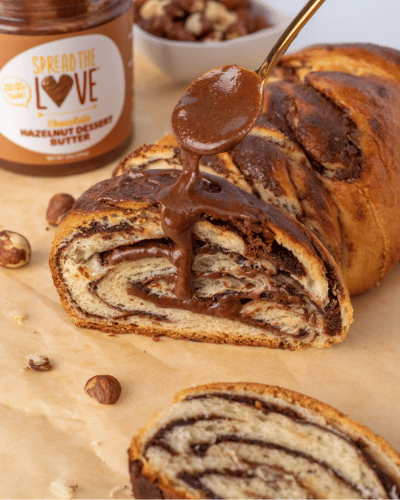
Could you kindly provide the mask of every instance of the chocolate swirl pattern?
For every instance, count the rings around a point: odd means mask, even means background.
[[[179,214],[179,225],[185,226],[179,240],[166,235],[163,224],[162,212],[166,210],[162,200],[168,197],[180,174],[179,170],[160,167],[169,165],[163,153],[159,159],[149,151],[143,157],[159,168],[145,172],[132,170],[125,174],[99,183],[82,195],[60,224],[53,244],[50,261],[54,281],[64,307],[77,325],[117,333],[131,332],[207,341],[297,349],[313,346],[324,347],[344,339],[351,321],[352,311],[348,294],[337,265],[327,250],[307,228],[273,206],[269,206],[221,177],[203,173],[203,188],[191,205],[188,201]],[[171,160],[171,149],[161,148]]]
[[[257,384],[223,384],[219,383],[189,389],[176,394],[174,405],[149,421],[133,440],[129,453],[131,478],[135,498],[399,498],[400,486],[400,456],[384,440],[329,406],[306,396],[285,389]]]

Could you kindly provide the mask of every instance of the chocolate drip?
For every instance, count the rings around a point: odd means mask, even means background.
[[[163,231],[175,244],[169,258],[177,267],[177,277],[175,285],[175,293],[178,299],[185,300],[191,300],[193,291],[192,278],[192,266],[194,257],[193,246],[193,229],[195,224],[203,215],[228,222],[235,219],[245,234],[263,234],[262,220],[263,216],[261,208],[254,203],[247,203],[240,194],[238,189],[223,179],[213,178],[211,182],[203,180],[198,168],[199,157],[185,153],[186,161],[181,175],[175,183],[167,183],[157,190],[157,201],[161,206],[161,216]],[[157,248],[154,253],[167,255],[168,251]]]
[[[181,147],[181,156],[183,164],[183,170],[177,182],[167,190],[160,191],[159,200],[161,204],[162,225],[164,232],[178,245],[176,250],[179,257],[179,265],[175,287],[175,294],[179,299],[190,300],[193,292],[192,276],[193,252],[193,229],[195,223],[205,210],[206,214],[224,220],[239,213],[236,204],[226,200],[221,206],[203,187],[199,166],[201,156],[212,155],[232,148],[250,131],[260,111],[262,92],[261,80],[256,74],[233,65],[215,69],[200,77],[191,84],[173,111],[172,116],[172,129],[177,140]],[[257,224],[257,216],[245,209],[245,216],[252,224]],[[180,200],[180,208],[176,208],[176,200]]]

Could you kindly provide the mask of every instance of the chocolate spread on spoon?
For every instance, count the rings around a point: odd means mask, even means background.
[[[262,99],[262,82],[256,73],[234,65],[221,67],[210,71],[197,79],[189,86],[172,113],[172,132],[183,150],[202,156],[210,155],[226,151],[237,145],[251,129],[259,115]]]

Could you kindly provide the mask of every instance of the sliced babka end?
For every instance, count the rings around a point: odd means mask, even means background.
[[[312,346],[321,347],[343,340],[348,330],[350,312],[342,309],[346,301],[338,294],[336,298],[323,285],[317,286],[312,278],[306,279],[302,265],[292,253],[280,244],[272,245],[274,254],[269,259],[253,259],[242,255],[243,242],[232,230],[226,231],[205,221],[199,224],[192,272],[194,295],[190,302],[178,299],[174,292],[176,268],[163,254],[172,249],[172,243],[161,237],[160,226],[147,220],[145,240],[140,228],[144,219],[131,217],[131,224],[124,227],[121,222],[117,223],[118,231],[108,225],[98,232],[71,237],[56,253],[52,266],[63,304],[78,326],[116,333],[139,333],[147,335],[167,335],[174,338],[241,345],[256,345],[279,348],[300,349]],[[146,252],[154,253],[154,258],[146,258]]]
[[[382,439],[329,406],[306,396],[277,387],[238,383],[234,384],[212,384],[183,391],[177,395],[175,404],[159,415],[152,418],[133,440],[130,451],[130,459],[134,472],[133,483],[147,479],[161,490],[165,489],[179,498],[399,498],[400,486],[400,456]]]
[[[351,305],[340,272],[331,256],[310,231],[274,207],[270,207],[227,182],[212,176],[205,176],[204,181],[211,193],[220,186],[233,190],[239,199],[258,214],[251,223],[238,212],[222,220],[204,214],[194,223],[192,245],[193,259],[189,273],[180,271],[176,255],[177,245],[163,231],[161,211],[156,192],[179,175],[176,171],[170,169],[130,173],[104,181],[92,188],[81,197],[60,227],[51,251],[51,270],[64,307],[78,326],[116,333],[139,333],[212,342],[299,349],[311,346],[324,347],[344,339],[351,321]],[[192,286],[191,300],[177,295],[177,283],[179,278]]]

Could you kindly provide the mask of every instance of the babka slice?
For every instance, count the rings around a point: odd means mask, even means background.
[[[282,388],[251,383],[216,383],[182,391],[175,396],[175,404],[159,415],[152,418],[133,440],[129,453],[130,473],[134,498],[217,498],[221,499],[240,498],[400,498],[400,455],[383,439],[328,405],[301,394]]]
[[[181,198],[174,193],[181,170],[160,168],[146,171],[131,170],[120,176],[100,182],[83,194],[59,225],[50,256],[50,268],[64,308],[77,325],[117,333],[128,332],[214,342],[298,349],[314,346],[324,347],[343,340],[352,320],[352,306],[338,266],[328,251],[308,229],[288,214],[263,202],[225,179],[205,173],[201,178],[202,188]]]

